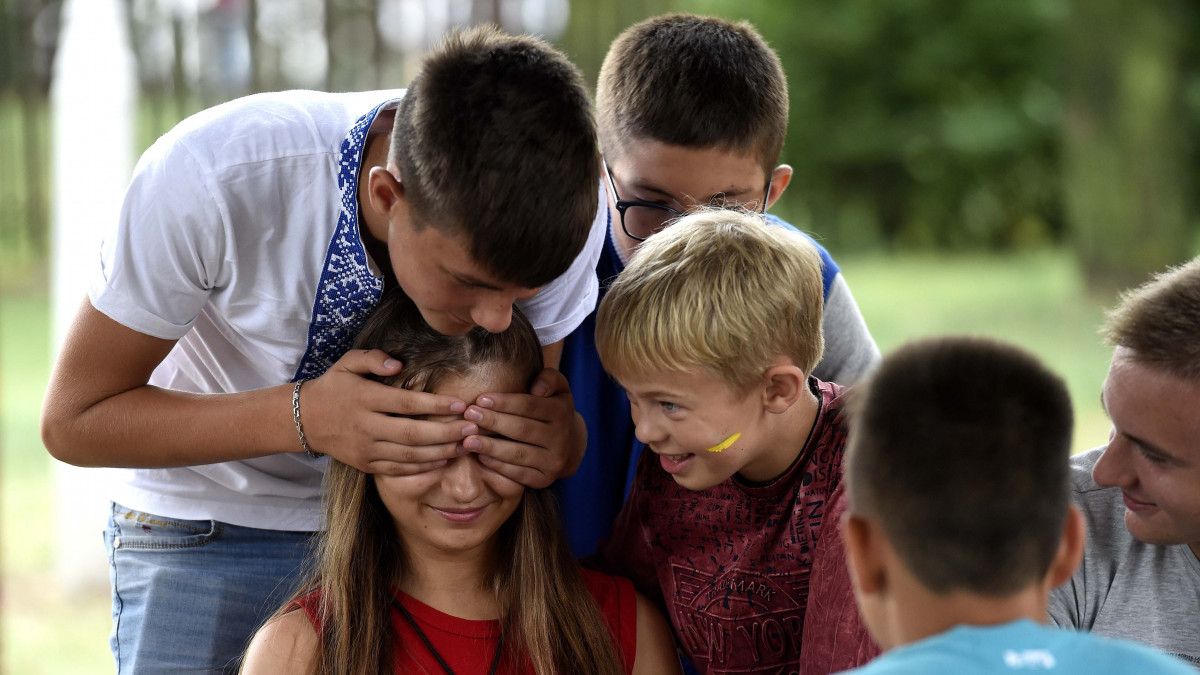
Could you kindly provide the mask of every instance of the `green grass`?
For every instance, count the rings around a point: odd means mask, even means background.
[[[104,589],[70,595],[56,585],[52,572],[55,525],[51,460],[40,443],[38,417],[50,367],[49,317],[44,269],[39,265],[23,264],[9,256],[0,256],[5,268],[0,275],[0,408],[0,578],[3,584],[3,603],[0,618],[0,670],[9,674],[110,673],[113,667],[106,643],[110,622],[109,595]],[[97,532],[95,546],[102,545]]]
[[[1103,344],[1097,332],[1103,318],[1103,309],[1114,302],[1115,298],[1095,299],[1086,295],[1080,274],[1068,253],[1049,251],[1011,256],[944,257],[935,255],[894,257],[872,256],[841,259],[842,270],[880,347],[885,352],[916,337],[950,333],[986,335],[1006,340],[1030,350],[1066,380],[1075,409],[1076,423],[1073,448],[1076,452],[1105,443],[1110,425],[1098,401],[1112,349]]]
[[[44,270],[0,251],[0,482],[0,548],[4,597],[0,634],[3,672],[26,674],[112,672],[106,639],[110,623],[108,597],[105,592],[66,597],[51,576],[54,527],[51,465],[38,437],[37,420],[50,366],[48,313]],[[1078,412],[1076,450],[1103,443],[1108,427],[1097,400],[1110,352],[1096,336],[1104,302],[1087,298],[1070,257],[1060,251],[1010,257],[854,257],[841,260],[845,274],[879,345],[886,351],[913,337],[945,333],[976,333],[1007,339],[1030,349],[1066,378]]]

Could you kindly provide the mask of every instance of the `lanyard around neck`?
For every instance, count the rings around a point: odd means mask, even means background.
[[[415,619],[397,598],[393,596],[393,604],[414,630],[432,655],[443,669],[447,675],[456,675],[417,623]],[[501,655],[503,642],[503,633],[501,631],[488,675],[495,675]]]

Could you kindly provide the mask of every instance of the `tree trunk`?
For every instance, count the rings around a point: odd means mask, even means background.
[[[1172,0],[1146,0],[1134,3],[1117,0],[1074,0],[1069,24],[1063,180],[1066,213],[1089,289],[1102,295],[1141,282],[1151,272],[1186,259],[1189,253],[1187,177],[1184,110],[1181,95],[1182,8]]]

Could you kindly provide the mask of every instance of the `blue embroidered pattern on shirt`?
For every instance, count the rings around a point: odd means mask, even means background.
[[[319,377],[349,349],[366,319],[377,305],[383,290],[383,279],[374,277],[368,266],[366,252],[359,234],[357,191],[360,164],[369,128],[386,101],[358,119],[342,142],[339,153],[338,182],[341,193],[341,206],[336,230],[330,242],[316,294],[305,353],[292,381]]]

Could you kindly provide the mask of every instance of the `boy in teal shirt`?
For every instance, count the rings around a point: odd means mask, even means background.
[[[1080,512],[1069,504],[1069,453],[1073,415],[1064,383],[1032,357],[1010,346],[975,338],[942,338],[911,344],[888,356],[868,382],[854,411],[844,469],[849,509],[842,528],[852,579],[863,620],[886,654],[852,673],[867,675],[899,673],[993,673],[1018,672],[1195,674],[1185,663],[1140,645],[1045,626],[1049,590],[1070,578],[1082,556],[1085,527]]]

